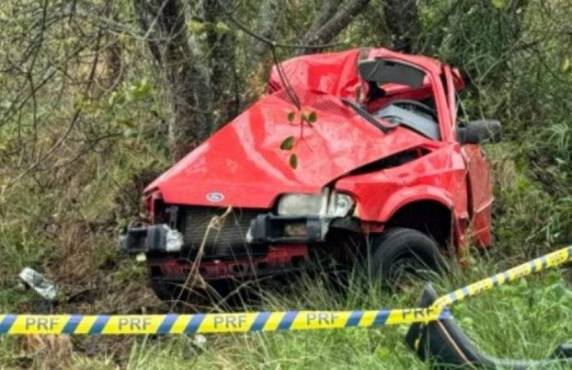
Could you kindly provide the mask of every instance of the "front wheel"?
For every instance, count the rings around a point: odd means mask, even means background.
[[[370,263],[370,271],[374,279],[380,279],[383,285],[394,288],[398,288],[408,284],[413,280],[430,279],[445,273],[450,269],[436,242],[424,233],[413,229],[403,228],[392,228],[382,234],[372,238],[371,244]]]

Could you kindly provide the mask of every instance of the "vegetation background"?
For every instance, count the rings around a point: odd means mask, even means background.
[[[442,292],[572,241],[572,1],[562,0],[132,0],[2,0],[0,10],[0,312],[39,312],[134,313],[166,310],[148,289],[144,268],[119,254],[116,241],[120,229],[139,212],[142,186],[264,93],[267,73],[274,61],[304,53],[364,46],[387,47],[434,56],[465,71],[471,82],[463,97],[471,118],[498,118],[504,123],[504,143],[485,148],[494,168],[496,201],[494,210],[495,248],[486,256],[474,255],[471,266],[438,284]],[[402,345],[404,329],[356,330],[315,333],[254,334],[209,338],[202,344],[194,338],[84,338],[50,337],[0,338],[0,368],[71,369],[284,368],[361,368],[398,369],[427,368]],[[572,292],[565,276],[555,271],[455,306],[454,312],[479,345],[495,355],[540,358],[550,353],[556,344],[572,337]],[[268,292],[261,303],[264,308],[374,308],[413,305],[421,287],[392,297],[356,280],[348,295],[340,294],[321,281],[302,279],[291,292]],[[59,304],[49,307],[18,285],[17,273],[27,265],[43,272],[63,289]]]

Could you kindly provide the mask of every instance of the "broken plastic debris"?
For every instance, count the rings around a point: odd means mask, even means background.
[[[193,340],[193,344],[198,347],[202,349],[206,346],[207,340],[208,339],[204,336],[200,334],[198,334],[194,336]]]
[[[19,274],[20,279],[24,281],[27,285],[33,289],[41,296],[45,299],[50,301],[54,301],[57,297],[58,289],[54,283],[47,279],[40,273],[29,267],[25,267]]]
[[[181,247],[183,246],[184,242],[184,238],[182,233],[176,230],[171,229],[166,225],[163,226],[166,228],[166,252],[176,252],[181,251]]]
[[[147,260],[146,255],[145,253],[140,253],[136,255],[136,261],[139,262],[145,262]]]

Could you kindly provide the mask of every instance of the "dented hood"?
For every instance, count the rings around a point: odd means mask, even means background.
[[[312,127],[304,126],[303,131],[298,123],[288,123],[288,113],[295,110],[283,91],[262,98],[176,164],[147,187],[146,192],[159,191],[165,202],[175,204],[269,208],[279,194],[295,192],[318,193],[323,186],[359,167],[398,152],[426,143],[427,139],[409,130],[399,127],[385,134],[344,105],[339,98],[321,93],[306,91],[298,91],[304,112],[316,112],[317,120]],[[292,135],[297,139],[292,151],[298,158],[298,169],[291,168],[288,163],[290,152],[280,149],[281,141]]]

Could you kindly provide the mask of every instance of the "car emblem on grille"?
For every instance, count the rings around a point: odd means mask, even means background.
[[[209,202],[216,203],[220,202],[224,199],[224,195],[222,193],[218,192],[211,192],[207,194],[206,197]]]

